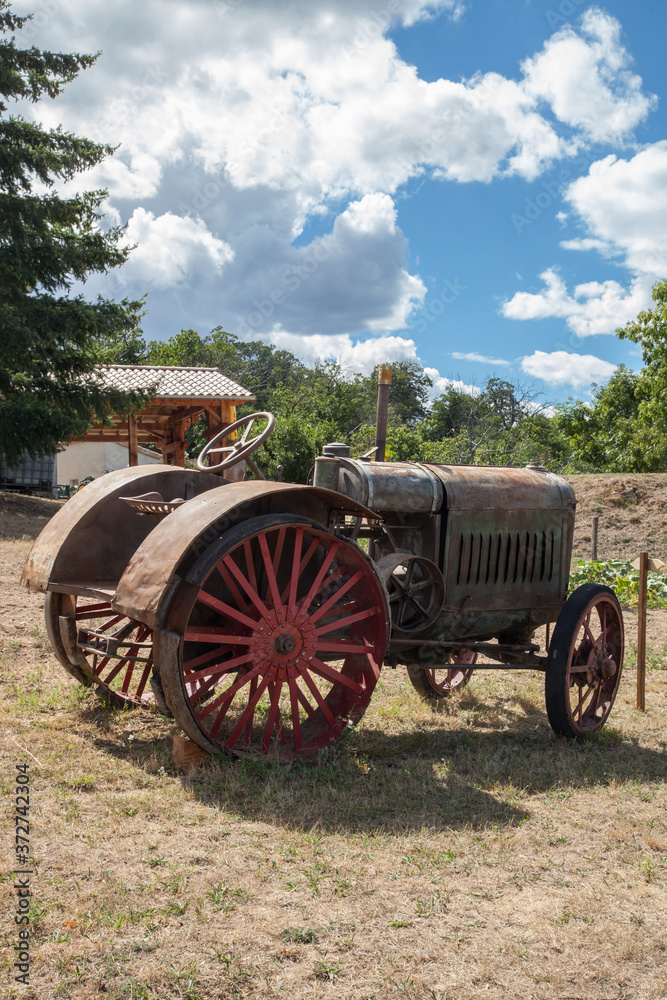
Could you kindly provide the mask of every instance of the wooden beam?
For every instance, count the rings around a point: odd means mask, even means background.
[[[137,421],[135,416],[131,414],[128,418],[128,440],[129,466],[132,467],[138,466],[138,452],[137,429]]]

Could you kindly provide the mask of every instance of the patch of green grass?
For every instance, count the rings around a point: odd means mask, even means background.
[[[281,932],[281,937],[286,943],[297,944],[310,944],[316,941],[318,937],[317,931],[310,927],[295,927],[293,928],[284,928]]]

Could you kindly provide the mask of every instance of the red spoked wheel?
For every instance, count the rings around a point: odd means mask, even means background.
[[[187,578],[195,584],[188,596],[177,597],[168,623],[169,633],[157,633],[162,677],[168,705],[188,735],[207,750],[225,750],[234,754],[275,752],[282,759],[308,755],[332,744],[361,719],[375,687],[386,648],[388,634],[386,602],[371,562],[357,546],[304,519],[284,515],[252,519],[214,543]],[[179,644],[171,650],[163,636],[180,632]]]
[[[617,694],[623,665],[624,637],[622,614],[617,598],[610,588],[595,584],[585,584],[574,591],[564,606],[558,618],[549,650],[545,684],[546,707],[549,721],[554,731],[572,738],[589,736],[600,729],[606,722]]]
[[[113,610],[110,603],[92,598],[80,598],[67,594],[51,594],[47,616],[47,628],[58,659],[82,683],[95,686],[97,694],[113,707],[149,706],[156,702],[149,685],[153,664],[153,645],[152,630],[147,626]],[[56,620],[59,632],[52,636]],[[69,663],[63,661],[62,654]]]
[[[424,700],[436,702],[448,697],[453,693],[459,692],[466,686],[473,674],[472,666],[476,663],[478,653],[471,650],[459,650],[451,654],[444,664],[451,664],[448,669],[428,667],[407,666],[410,681],[415,689]]]

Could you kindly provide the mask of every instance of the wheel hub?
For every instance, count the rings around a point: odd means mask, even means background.
[[[288,671],[298,671],[299,665],[310,661],[316,654],[316,626],[306,624],[298,609],[283,611],[281,621],[273,610],[256,628],[252,636],[253,665],[260,666],[262,675],[270,674],[275,680],[286,679]]]
[[[282,654],[292,654],[296,648],[297,642],[297,638],[293,635],[289,633],[283,633],[276,638],[274,645],[277,653]]]

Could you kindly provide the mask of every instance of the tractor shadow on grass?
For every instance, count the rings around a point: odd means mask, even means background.
[[[625,782],[648,782],[664,778],[665,755],[626,739],[611,724],[588,742],[571,741],[553,734],[543,713],[517,699],[486,713],[471,699],[466,702],[479,710],[471,725],[448,728],[446,715],[435,713],[432,721],[393,733],[372,725],[361,726],[336,747],[308,760],[284,764],[258,757],[212,759],[183,779],[175,776],[171,759],[171,737],[177,730],[164,720],[159,735],[148,726],[128,744],[106,733],[94,741],[98,748],[154,774],[159,765],[184,783],[197,800],[243,818],[281,824],[294,829],[355,832],[473,829],[516,825],[529,817],[532,797],[548,791],[567,793]]]

